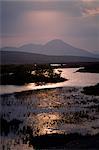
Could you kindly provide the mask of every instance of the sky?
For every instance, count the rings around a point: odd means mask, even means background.
[[[25,44],[32,43],[37,43],[44,44],[49,41],[55,39],[60,39],[67,43],[68,43],[76,47],[81,48],[88,50],[92,52],[99,53],[99,0],[31,0],[25,1],[27,0],[0,0],[0,8],[1,6],[0,13],[0,47],[9,46],[14,46],[18,47]]]

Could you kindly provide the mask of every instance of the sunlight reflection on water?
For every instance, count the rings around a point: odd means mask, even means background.
[[[24,139],[27,139],[28,136],[32,134],[32,136],[42,135],[55,133],[59,133],[59,134],[63,133],[67,134],[74,133],[78,133],[86,135],[87,134],[91,134],[93,135],[99,133],[99,96],[89,96],[85,95],[81,92],[83,88],[66,87],[64,88],[60,88],[34,91],[30,91],[24,92],[8,95],[2,95],[1,98],[1,103],[2,107],[1,112],[1,116],[7,121],[6,125],[8,124],[12,127],[9,131],[7,127],[6,129],[8,130],[8,135],[6,139],[2,139],[2,143],[4,143],[5,147],[9,146],[14,148],[16,144],[17,149],[21,149],[23,143],[23,148],[24,150],[27,146],[27,150],[29,145],[28,143],[28,139],[24,144]],[[19,124],[17,123],[21,121],[22,122],[18,125]],[[12,120],[13,124],[10,124]],[[16,131],[16,127],[17,125],[17,129]],[[26,131],[30,131],[29,133]]]
[[[69,80],[66,81],[64,82],[49,84],[36,86],[35,85],[34,83],[30,83],[23,86],[7,85],[0,85],[1,90],[0,94],[6,93],[10,93],[23,91],[32,90],[40,89],[53,88],[59,87],[72,86],[78,86],[78,87],[80,86],[81,87],[93,85],[97,84],[99,81],[99,74],[97,73],[83,73],[75,72],[80,68],[67,68],[63,69],[56,69],[56,71],[59,70],[63,71],[62,72],[61,76]]]

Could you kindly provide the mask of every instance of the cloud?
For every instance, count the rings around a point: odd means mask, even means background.
[[[95,0],[81,0],[84,2],[93,2],[97,0]]]
[[[82,4],[81,6],[82,16],[86,17],[90,16],[94,16],[98,14],[99,14],[99,1],[97,0],[81,0]]]
[[[14,13],[18,12],[16,13],[20,12],[18,13],[25,11],[43,11],[45,10],[48,11],[46,10],[50,11],[48,10],[55,11],[62,11],[71,12],[71,8],[73,12],[74,11],[77,9],[77,3],[76,5],[75,1],[71,1],[71,0],[70,1],[66,0],[61,1],[57,0],[56,1],[52,0],[54,1],[49,0],[47,1],[48,0],[44,1],[39,1],[35,0],[37,1],[12,1],[6,2],[8,1],[3,1],[1,2],[2,6],[2,11],[5,10],[3,11],[9,10],[8,12],[9,14],[12,10]]]
[[[95,8],[91,9],[85,8],[83,11],[83,16],[86,16],[95,15],[99,14],[99,8]]]

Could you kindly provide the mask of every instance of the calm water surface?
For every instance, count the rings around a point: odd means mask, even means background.
[[[8,93],[19,92],[23,91],[32,90],[47,88],[63,87],[68,86],[79,86],[81,87],[93,85],[97,84],[99,81],[99,74],[97,73],[85,73],[75,72],[80,68],[67,68],[63,69],[59,69],[60,70],[62,70],[62,74],[61,76],[69,80],[64,82],[59,83],[49,84],[37,86],[33,83],[27,84],[23,86],[7,85],[2,85],[0,86],[1,90],[0,89],[0,94]],[[59,70],[57,68],[56,71]]]

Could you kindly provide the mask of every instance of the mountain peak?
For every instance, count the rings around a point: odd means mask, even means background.
[[[5,51],[13,51],[28,52],[40,54],[55,56],[79,56],[84,57],[82,56],[87,57],[97,57],[95,58],[99,57],[99,56],[97,56],[94,54],[85,50],[78,48],[76,48],[64,42],[63,40],[59,39],[54,39],[48,42],[44,45],[40,44],[27,44],[22,46],[18,48],[11,47],[5,48],[0,49],[3,51],[7,50]]]
[[[54,39],[50,41],[45,44],[45,45],[49,45],[58,44],[67,44],[62,40],[58,39]]]

